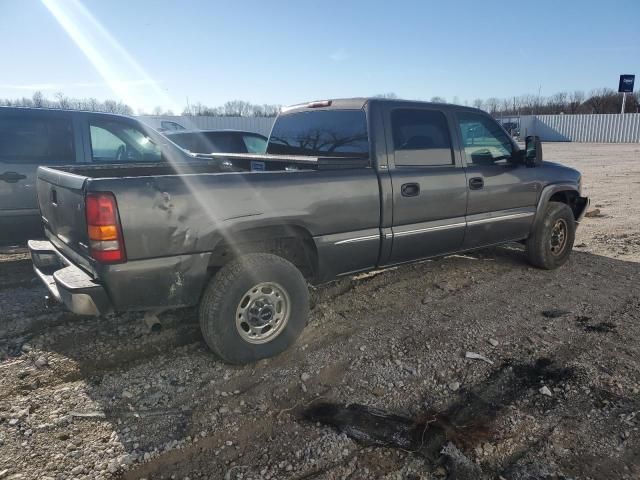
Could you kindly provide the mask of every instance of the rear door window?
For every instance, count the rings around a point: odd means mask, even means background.
[[[392,111],[391,119],[396,166],[429,166],[452,165],[454,161],[450,134],[445,115],[441,111],[414,109],[397,109]]]
[[[66,164],[75,163],[75,157],[73,128],[71,120],[66,118],[25,115],[26,116],[0,116],[0,162],[4,163],[29,164]]]
[[[318,110],[309,112],[303,112],[281,115],[276,121],[269,139],[267,153],[287,155],[330,156],[340,156],[364,158],[369,157],[369,146],[367,132],[366,116],[364,110]]]
[[[90,121],[90,131],[92,158],[93,162],[108,163],[147,162],[162,162],[162,153],[160,148],[140,130],[126,123],[115,121]]]

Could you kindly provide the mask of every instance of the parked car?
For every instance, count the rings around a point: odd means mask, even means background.
[[[502,127],[515,139],[519,139],[520,133],[519,123],[517,122],[516,122],[507,121],[502,123]]]
[[[0,107],[0,244],[23,241],[42,234],[42,222],[36,198],[36,170],[39,165],[102,164],[117,164],[135,162],[157,162],[162,160],[161,150],[171,151],[173,156],[187,155],[166,139],[146,125],[133,118],[117,115],[77,111],[45,109]]]
[[[262,135],[250,132],[234,130],[207,130],[203,131],[191,131],[169,132],[164,133],[168,138],[178,145],[191,152],[196,153],[213,153],[217,152],[240,153],[265,153],[268,139]]]
[[[530,136],[523,151],[495,120],[480,110],[449,105],[379,99],[347,99],[308,103],[287,109],[276,119],[265,154],[213,154],[206,157],[218,161],[194,171],[192,165],[157,165],[40,167],[36,186],[48,241],[29,241],[34,267],[54,297],[76,313],[98,315],[113,311],[142,310],[153,311],[199,304],[199,318],[205,342],[225,361],[241,364],[280,353],[293,343],[306,325],[309,310],[307,283],[316,284],[354,273],[514,241],[525,242],[527,259],[535,266],[553,270],[566,262],[572,249],[576,227],[589,202],[581,193],[580,172],[543,159],[539,139]]]
[[[153,128],[157,131],[162,133],[178,131],[184,131],[188,129],[178,122],[161,118],[149,116],[139,116],[140,121],[149,126]]]
[[[186,128],[182,125],[178,123],[173,121],[161,120],[160,122],[160,126],[158,130],[158,131],[163,132],[169,132],[186,130]]]

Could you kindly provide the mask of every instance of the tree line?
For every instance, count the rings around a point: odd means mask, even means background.
[[[134,109],[121,101],[109,100],[100,101],[94,98],[76,98],[68,97],[61,92],[56,93],[53,99],[47,98],[41,91],[37,91],[30,97],[24,97],[12,99],[6,98],[0,98],[0,106],[65,109],[132,115],[134,114]],[[217,107],[209,107],[199,102],[186,106],[181,115],[186,116],[223,116],[264,117],[275,117],[282,110],[280,105],[263,104],[259,105],[240,100],[233,100]],[[150,112],[139,109],[136,114],[143,115],[173,116],[177,114],[170,110],[166,110],[160,107],[156,107]]]
[[[470,105],[484,110],[494,116],[517,115],[554,114],[616,114],[621,112],[623,94],[609,88],[601,88],[590,91],[587,96],[583,91],[565,92],[559,92],[550,96],[531,95],[531,94],[501,99],[493,97],[485,100],[481,99],[474,100]],[[640,90],[626,95],[625,113],[636,113],[640,111]]]
[[[28,107],[35,108],[49,108],[79,110],[119,114],[129,115],[133,115],[135,110],[121,101],[109,100],[100,101],[94,98],[84,98],[80,99],[67,97],[61,92],[56,93],[53,100],[46,98],[40,91],[36,91],[31,97],[24,97],[13,99],[0,99],[0,106]]]
[[[622,104],[622,95],[609,87],[592,90],[587,96],[583,91],[560,92],[550,96],[543,96],[530,94],[501,99],[493,97],[485,99],[476,99],[470,102],[465,100],[463,104],[482,109],[495,116],[546,114],[589,114],[620,113]],[[32,96],[13,99],[0,99],[0,106],[9,106],[43,108],[56,108],[133,115],[134,109],[121,101],[109,100],[100,101],[94,98],[69,98],[61,92],[56,93],[53,99],[46,98],[41,91],[36,91]],[[191,116],[276,117],[281,110],[281,105],[267,104],[255,104],[241,100],[231,100],[220,106],[210,107],[198,102],[187,105],[180,115]],[[640,112],[640,90],[627,95],[625,113]],[[172,111],[156,107],[150,114],[172,116],[176,114]],[[375,96],[379,98],[398,99],[395,93],[391,92]],[[434,96],[429,100],[438,103],[448,103],[444,97]],[[138,109],[137,115],[145,115],[150,113]],[[453,97],[451,103],[460,104],[458,97]]]
[[[249,102],[240,100],[233,100],[225,103],[224,105],[216,107],[209,107],[199,102],[186,106],[182,113],[183,116],[213,116],[222,117],[226,116],[259,117],[274,117],[278,115],[282,107],[281,105],[265,104],[253,104]]]

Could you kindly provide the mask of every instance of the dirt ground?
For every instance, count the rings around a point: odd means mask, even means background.
[[[519,246],[502,247],[431,261],[341,281],[313,291],[311,322],[295,346],[279,357],[243,367],[226,366],[211,354],[201,339],[194,309],[164,314],[162,331],[151,334],[136,313],[98,319],[77,317],[58,308],[44,309],[44,289],[33,277],[27,256],[19,251],[0,254],[0,479],[333,479],[368,479],[495,478],[509,479],[640,479],[640,149],[640,145],[545,144],[545,158],[580,168],[594,213],[579,227],[574,254],[568,264],[554,272],[529,268]],[[464,356],[468,352],[482,354],[489,362]]]

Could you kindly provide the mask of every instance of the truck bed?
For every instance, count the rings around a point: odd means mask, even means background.
[[[255,161],[263,165],[263,171],[304,170],[337,170],[359,168],[366,168],[369,164],[369,159],[365,158],[333,157],[315,157],[262,154],[213,154],[197,154],[192,162],[172,163],[135,163],[78,165],[55,167],[56,170],[90,178],[135,177],[192,174],[207,174],[229,172],[246,172],[255,170]]]
[[[39,168],[37,184],[40,207],[48,239],[66,256],[97,277],[102,266],[91,259],[85,214],[85,196],[93,192],[110,192],[115,196],[128,262],[210,252],[220,243],[236,237],[244,228],[274,228],[290,224],[329,249],[337,242],[355,236],[371,237],[379,234],[380,216],[380,202],[378,178],[374,169],[366,167],[368,159],[320,158],[259,155],[224,155],[187,164],[166,164],[92,165]],[[378,258],[378,243],[372,240],[370,249],[363,250],[362,245],[355,244],[340,249],[346,256],[335,256],[337,269],[363,263],[362,254],[372,266]],[[265,162],[265,171],[251,171],[240,164],[257,160]],[[352,199],[345,204],[344,199],[347,193]],[[328,276],[334,266],[328,265]]]

